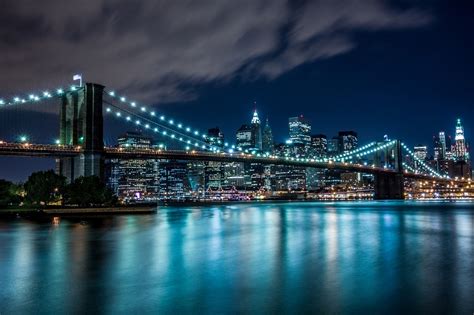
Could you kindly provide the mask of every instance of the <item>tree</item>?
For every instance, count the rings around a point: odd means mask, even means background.
[[[82,207],[87,207],[91,206],[98,205],[114,204],[116,200],[111,190],[107,188],[105,184],[101,181],[99,177],[95,176],[90,176],[86,177],[81,177],[77,178],[74,182],[67,186],[64,196],[65,202],[67,204],[74,205],[78,205]]]
[[[52,202],[56,202],[60,200],[66,184],[66,177],[55,174],[53,170],[48,171],[43,171],[32,173],[29,177],[27,181],[24,185],[26,193],[27,200],[35,204],[42,204],[46,205]]]
[[[0,207],[3,207],[14,204],[19,204],[21,200],[20,191],[19,187],[11,182],[4,180],[0,179]]]

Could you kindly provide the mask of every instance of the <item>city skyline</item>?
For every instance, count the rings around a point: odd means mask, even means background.
[[[304,114],[311,121],[315,131],[331,136],[342,130],[357,130],[360,139],[373,139],[388,134],[391,138],[404,139],[412,146],[421,143],[431,145],[429,139],[440,130],[451,130],[451,121],[463,117],[467,139],[473,139],[472,97],[470,92],[474,71],[474,49],[469,31],[474,25],[471,18],[474,11],[472,1],[460,1],[454,6],[442,1],[415,4],[402,1],[373,1],[358,4],[353,12],[349,10],[352,2],[338,5],[308,1],[297,4],[275,1],[265,18],[275,17],[275,25],[286,25],[285,18],[294,18],[295,25],[289,23],[290,32],[282,32],[265,24],[262,19],[255,18],[252,25],[242,24],[243,15],[237,9],[233,20],[223,22],[222,31],[230,32],[212,42],[218,49],[208,51],[216,72],[208,74],[213,67],[198,64],[200,73],[193,81],[192,65],[179,53],[172,61],[149,58],[158,65],[168,62],[166,69],[172,79],[164,80],[158,69],[155,75],[137,71],[143,66],[133,54],[127,61],[126,70],[135,76],[132,84],[120,70],[124,61],[109,60],[99,68],[94,61],[95,51],[81,49],[71,56],[69,45],[73,42],[75,47],[88,47],[89,43],[84,33],[84,24],[93,18],[100,26],[95,36],[99,43],[106,31],[116,34],[110,53],[121,51],[122,47],[117,47],[122,41],[116,21],[127,22],[134,35],[147,28],[142,25],[147,19],[126,19],[125,15],[131,4],[116,8],[115,20],[106,14],[108,5],[81,5],[78,12],[88,11],[81,21],[67,18],[74,13],[46,2],[29,7],[11,2],[2,21],[9,21],[1,28],[11,36],[1,41],[0,59],[8,62],[0,79],[0,98],[8,97],[23,91],[36,92],[38,88],[51,88],[70,81],[73,74],[81,72],[85,80],[108,84],[112,88],[123,91],[137,99],[186,122],[195,122],[201,130],[218,125],[225,134],[232,134],[246,119],[256,100],[263,123],[268,117],[272,126],[284,126],[288,117]],[[218,22],[210,17],[179,30],[171,28],[169,34],[189,37],[199,25],[203,28],[193,36],[207,43],[217,29],[208,27]],[[21,116],[32,124],[39,119],[52,127],[50,131],[43,130],[34,136],[41,142],[57,138],[53,116],[35,112],[35,107],[28,107],[32,111]],[[316,12],[318,3],[335,15],[325,25],[314,25],[301,11]],[[8,131],[30,134],[28,125],[11,126],[21,119],[12,114],[1,119],[0,133]],[[259,46],[251,40],[253,34],[270,38],[281,37],[282,41],[253,54],[248,49]],[[163,7],[163,13],[188,15],[187,7],[176,4]],[[176,43],[167,41],[145,41],[144,46],[161,45],[164,52],[174,51]],[[22,166],[2,157],[3,173]],[[286,127],[272,130],[276,141],[285,141]],[[299,51],[293,37],[304,38],[309,52]],[[133,8],[138,16],[147,17],[146,2]],[[258,16],[258,0],[246,8],[251,17]],[[50,59],[45,53],[50,51],[51,44],[61,48],[53,53],[65,53]],[[296,62],[287,68],[277,67],[294,54]],[[231,9],[228,5],[220,2],[215,11],[224,14]],[[225,50],[233,39],[243,38],[232,51]],[[229,68],[223,60],[224,55],[238,60]],[[328,32],[335,32],[337,41],[324,41]],[[26,56],[21,62],[13,57],[21,50]],[[48,67],[55,69],[42,77],[35,74],[43,72]],[[34,161],[41,168],[52,164],[45,161]],[[227,23],[232,21],[239,26],[231,32]],[[182,97],[165,100],[165,93]],[[105,135],[112,143],[118,134]],[[53,20],[44,19],[48,13],[57,17]],[[67,21],[73,21],[68,37]],[[24,49],[25,44],[31,45],[37,49]],[[338,47],[346,47],[341,50],[323,50]],[[160,25],[159,35],[167,28]],[[24,41],[9,40],[23,37]],[[199,8],[205,11],[208,3]],[[195,61],[205,62],[196,56]],[[274,75],[267,75],[272,68]]]

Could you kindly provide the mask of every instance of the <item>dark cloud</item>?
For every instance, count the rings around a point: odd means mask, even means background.
[[[73,73],[82,72],[87,80],[100,82],[116,89],[124,90],[144,100],[160,102],[189,100],[195,96],[189,85],[231,79],[243,69],[255,75],[273,78],[301,64],[347,52],[357,45],[351,38],[351,32],[418,27],[427,24],[432,19],[429,15],[414,8],[402,10],[382,0],[326,0],[301,2],[298,6],[289,5],[286,0],[171,0],[167,1],[147,0],[136,1],[116,0],[55,1],[50,0],[4,0],[0,6],[0,92],[10,93],[37,88],[54,87],[70,80]]]

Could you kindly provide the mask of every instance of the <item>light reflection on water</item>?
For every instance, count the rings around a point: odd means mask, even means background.
[[[135,215],[110,217],[68,218],[53,218],[49,223],[20,220],[0,221],[0,314],[37,313],[84,313],[88,312],[121,313],[192,313],[281,312],[370,313],[442,312],[471,314],[474,307],[474,204],[426,204],[382,202],[378,203],[303,203],[245,204],[176,208],[160,208],[157,215]]]

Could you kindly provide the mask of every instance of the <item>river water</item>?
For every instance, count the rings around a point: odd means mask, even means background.
[[[431,314],[446,313],[473,314],[474,310],[474,203],[358,202],[322,203],[290,202],[286,203],[257,203],[186,207],[161,207],[154,215],[123,215],[112,217],[58,218],[52,220],[0,219],[0,314],[117,313],[161,314],[204,313],[208,314],[237,313],[427,313]]]

